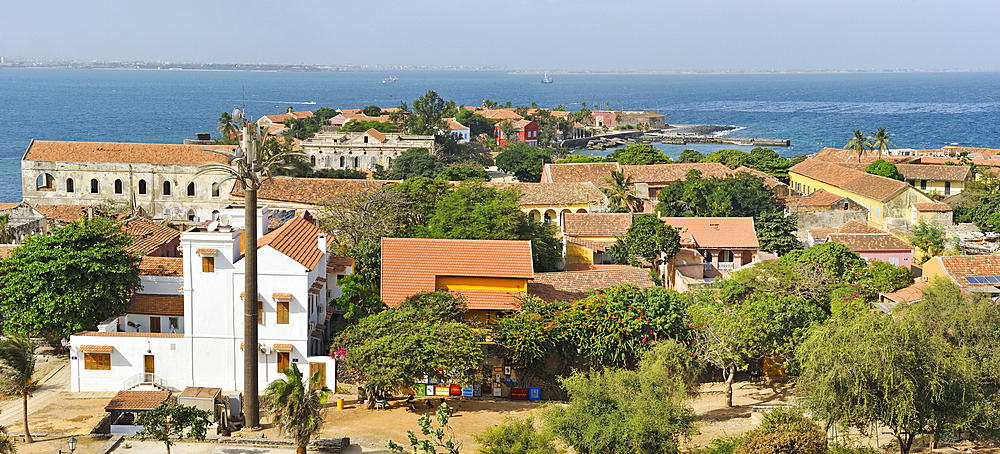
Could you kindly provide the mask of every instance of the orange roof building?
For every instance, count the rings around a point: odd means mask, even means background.
[[[405,298],[421,292],[448,291],[464,295],[471,317],[483,316],[484,311],[509,311],[518,308],[518,295],[527,291],[527,282],[534,278],[530,241],[465,240],[402,238],[382,238],[382,276],[381,297],[388,306],[396,308]]]

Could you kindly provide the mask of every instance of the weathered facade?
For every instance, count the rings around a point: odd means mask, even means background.
[[[234,146],[215,147],[215,152],[199,145],[90,142],[45,141],[33,140],[21,160],[22,192],[25,202],[42,205],[81,204],[86,205],[97,205],[109,202],[141,207],[155,219],[194,220],[208,219],[212,210],[228,204],[228,196],[234,184],[232,180],[223,183],[224,176],[216,174],[196,176],[199,166],[206,163],[227,163]]]
[[[434,152],[434,137],[393,133],[382,133],[374,129],[370,129],[362,133],[348,132],[322,133],[301,142],[301,151],[307,155],[310,163],[318,169],[351,169],[367,171],[375,170],[377,164],[388,169],[395,158],[410,148],[426,148]]]

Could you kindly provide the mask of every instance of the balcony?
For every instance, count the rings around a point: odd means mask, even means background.
[[[734,269],[734,262],[718,262],[717,266],[720,271],[730,271]]]

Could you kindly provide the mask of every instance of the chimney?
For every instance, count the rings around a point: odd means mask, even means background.
[[[318,233],[317,236],[317,248],[324,252],[327,252],[327,244],[326,233]]]

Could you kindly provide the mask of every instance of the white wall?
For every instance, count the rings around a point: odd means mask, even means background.
[[[192,384],[190,378],[184,371],[191,369],[187,353],[190,349],[189,340],[182,337],[137,337],[73,335],[70,340],[71,391],[118,391],[124,389],[123,384],[133,376],[144,372],[144,356],[150,354],[154,356],[155,375],[165,380],[170,389],[180,390]],[[84,353],[79,352],[80,345],[110,345],[114,347],[111,357],[111,370],[85,370]]]

